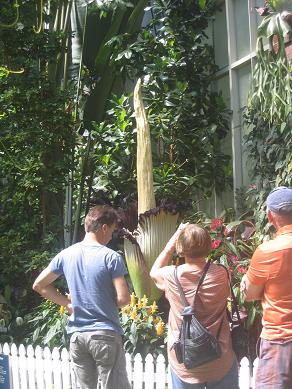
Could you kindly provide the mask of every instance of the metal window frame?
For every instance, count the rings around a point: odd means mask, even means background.
[[[235,0],[225,0],[226,15],[228,46],[228,66],[225,67],[217,72],[217,79],[228,74],[229,79],[230,101],[230,108],[232,112],[231,128],[232,142],[233,183],[233,196],[235,209],[237,209],[237,191],[244,186],[243,177],[243,164],[242,155],[243,151],[242,142],[242,128],[240,118],[240,101],[238,75],[238,70],[241,67],[250,63],[251,67],[251,73],[254,66],[256,54],[257,27],[255,7],[255,0],[240,0],[245,2],[248,9],[249,37],[249,54],[237,60],[236,34],[235,17]]]

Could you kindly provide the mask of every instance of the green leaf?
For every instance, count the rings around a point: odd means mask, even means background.
[[[199,0],[199,6],[201,9],[201,10],[205,9],[206,5],[206,0]]]
[[[248,307],[248,316],[246,324],[246,328],[249,329],[250,329],[250,328],[254,322],[256,314],[256,309],[253,304],[252,306]]]

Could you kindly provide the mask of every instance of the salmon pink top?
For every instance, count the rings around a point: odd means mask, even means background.
[[[218,359],[189,370],[177,362],[174,350],[170,350],[175,341],[178,340],[180,327],[182,322],[182,316],[183,306],[180,300],[179,292],[174,277],[174,266],[166,266],[164,269],[165,293],[170,304],[170,308],[168,326],[168,353],[170,366],[176,375],[183,381],[189,383],[200,383],[220,380],[227,374],[231,367],[235,357],[233,352],[228,319],[226,313],[226,301],[230,294],[229,284],[227,274],[225,269],[212,263],[200,288],[196,300],[195,307],[196,317],[213,335],[217,336],[221,323],[222,323],[221,329],[218,337],[223,355]],[[181,284],[186,298],[190,305],[193,301],[196,291],[196,287],[205,265],[205,259],[198,259],[193,265],[186,264],[178,266],[178,278]]]

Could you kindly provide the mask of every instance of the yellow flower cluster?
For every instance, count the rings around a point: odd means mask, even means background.
[[[131,295],[130,304],[122,308],[122,315],[128,316],[132,320],[138,322],[146,322],[151,320],[154,329],[155,329],[157,336],[161,336],[164,331],[164,324],[158,313],[158,307],[155,300],[152,305],[148,305],[148,299],[145,294],[142,298],[136,298],[134,291]],[[155,317],[152,316],[155,315]]]
[[[61,305],[63,306],[60,306],[59,313],[62,315],[64,315],[65,311],[65,306]],[[71,301],[71,295],[67,293],[66,292],[66,296],[69,301]]]
[[[65,308],[64,306],[60,306],[59,312],[62,316],[63,314],[64,316]]]
[[[160,336],[163,334],[164,324],[162,320],[160,319],[158,323],[157,323],[155,327],[156,329],[156,333],[159,337]]]

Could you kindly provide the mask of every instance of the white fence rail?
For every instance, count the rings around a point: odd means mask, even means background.
[[[6,342],[4,345],[0,345],[0,354],[9,355],[9,367],[10,389],[75,389],[79,388],[67,349],[60,350],[55,347],[52,352],[48,347],[43,349],[38,346],[34,349],[31,345],[26,348],[23,344],[18,347],[14,344],[9,346]],[[162,354],[155,361],[149,353],[143,361],[139,353],[133,358],[130,354],[126,354],[127,368],[128,375],[133,389],[172,389],[171,381],[169,376],[168,367]],[[239,369],[239,383],[240,389],[254,389],[254,374],[257,364],[257,359],[253,366],[249,366],[249,362],[247,358],[242,358]],[[98,388],[101,388],[100,383]]]

